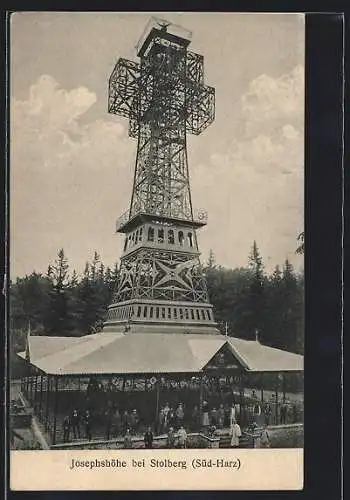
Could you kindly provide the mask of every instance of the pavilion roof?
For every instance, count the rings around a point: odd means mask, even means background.
[[[155,333],[139,334],[135,333],[127,334],[121,333],[103,332],[81,337],[65,337],[29,336],[30,363],[46,373],[54,375],[115,374],[196,373],[201,372],[219,350],[226,344],[226,348],[230,350],[244,370],[253,372],[272,371],[303,371],[303,356],[265,346],[255,341],[249,341],[221,335],[193,334],[165,334]],[[25,351],[18,356],[25,358]]]

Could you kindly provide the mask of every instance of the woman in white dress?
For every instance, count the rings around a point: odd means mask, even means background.
[[[231,447],[238,447],[239,445],[239,439],[241,436],[241,429],[239,425],[236,421],[233,421],[230,432],[231,436]]]

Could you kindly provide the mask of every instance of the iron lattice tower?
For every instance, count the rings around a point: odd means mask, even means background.
[[[117,232],[126,234],[119,272],[119,276],[111,304],[108,309],[104,330],[142,332],[218,333],[200,263],[196,230],[206,224],[207,212],[192,210],[186,143],[186,133],[198,135],[213,122],[215,114],[215,89],[204,84],[204,71],[203,56],[187,50],[190,40],[190,33],[178,35],[178,27],[166,23],[153,22],[146,30],[137,47],[139,63],[121,58],[117,62],[109,81],[109,112],[129,118],[129,136],[138,140],[132,198],[129,210],[123,214],[117,222]]]

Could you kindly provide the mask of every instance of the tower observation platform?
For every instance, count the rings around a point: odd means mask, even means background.
[[[146,29],[136,47],[139,62],[119,58],[109,79],[109,112],[129,119],[129,136],[138,139],[132,196],[129,209],[116,222],[116,232],[124,234],[124,246],[120,264],[119,275],[104,326],[104,331],[139,333],[189,333],[218,334],[204,276],[201,268],[196,231],[207,223],[207,212],[192,208],[186,139],[187,134],[200,135],[215,119],[215,89],[204,84],[204,57],[188,50],[192,34],[180,27],[161,20],[153,19]]]

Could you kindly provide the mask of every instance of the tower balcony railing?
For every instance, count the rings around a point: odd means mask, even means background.
[[[181,221],[186,222],[190,222],[194,223],[198,228],[207,224],[208,214],[206,210],[198,208],[193,208],[193,219],[181,215],[177,216],[162,215],[148,212],[145,210],[140,210],[132,215],[132,217],[129,216],[129,210],[127,210],[117,219],[115,228],[116,232],[124,232],[123,229],[126,230],[127,226],[140,215],[152,216],[156,219],[160,219],[171,220],[177,221],[181,223]]]

